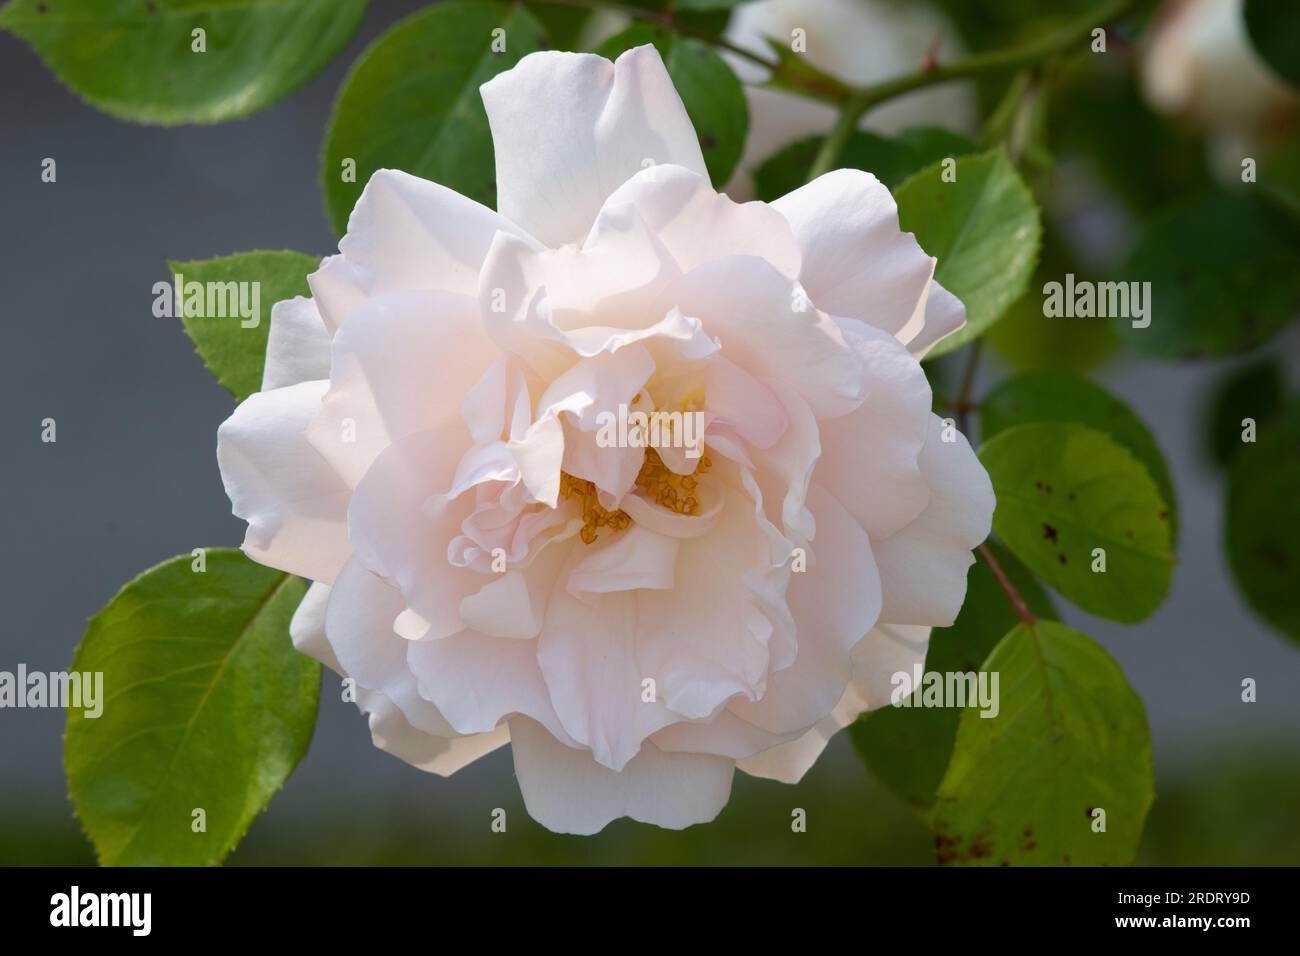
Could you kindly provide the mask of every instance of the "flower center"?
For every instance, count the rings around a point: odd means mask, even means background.
[[[713,464],[707,454],[700,457],[693,472],[687,475],[680,475],[668,468],[654,448],[647,448],[643,462],[635,481],[635,487],[660,506],[679,514],[694,516],[700,514],[700,504],[694,493],[698,484],[697,475],[706,474]],[[593,482],[560,472],[560,498],[576,498],[581,500],[583,523],[579,538],[586,544],[594,543],[603,527],[618,532],[631,526],[632,518],[622,509],[611,511],[599,504],[596,487]]]

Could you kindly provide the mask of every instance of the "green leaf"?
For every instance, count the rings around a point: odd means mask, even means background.
[[[1229,473],[1226,530],[1228,557],[1236,582],[1252,608],[1273,627],[1300,643],[1300,519],[1300,401],[1292,400],[1286,410],[1258,429],[1256,443],[1244,443],[1235,456]]]
[[[901,132],[896,137],[888,138],[866,131],[855,131],[847,142],[839,161],[840,167],[864,170],[873,174],[891,190],[919,170],[945,158],[964,156],[975,152],[975,145],[969,139],[938,128],[916,128]],[[753,176],[756,196],[763,201],[771,202],[802,186],[824,140],[824,136],[813,136],[790,144],[768,158],[755,169]]]
[[[13,0],[0,11],[0,25],[28,42],[65,84],[96,107],[122,119],[163,125],[218,122],[244,116],[271,104],[306,82],[335,57],[355,32],[366,9],[364,0],[119,0]],[[194,30],[202,29],[205,52],[194,52]]]
[[[1165,357],[1217,356],[1245,351],[1261,344],[1300,313],[1300,218],[1280,203],[1263,195],[1207,193],[1170,207],[1152,220],[1125,267],[1127,280],[1150,282],[1150,326],[1134,329],[1129,322],[1120,323],[1120,331],[1136,349],[1148,354]]]
[[[961,712],[956,708],[885,707],[866,713],[849,728],[855,748],[874,777],[918,811],[929,811],[950,759]],[[1003,636],[1017,624],[1018,617],[985,561],[977,560],[968,573],[966,599],[952,627],[933,629],[925,662],[926,672],[973,672],[981,670],[984,661]],[[998,562],[1035,615],[1053,620],[1057,617],[1048,597],[1030,573],[999,544],[988,542]]]
[[[1093,278],[1078,261],[1049,221],[1045,226],[1039,263],[1029,288],[986,333],[984,341],[1016,369],[1050,369],[1082,374],[1109,358],[1118,347],[1120,340],[1113,323],[1091,318],[1065,315],[1049,318],[1044,315],[1043,286],[1071,272],[1081,277]]]
[[[381,168],[393,168],[437,182],[495,209],[494,153],[487,117],[479,93],[480,85],[513,66],[524,56],[542,48],[545,30],[525,7],[477,2],[449,2],[426,8],[400,22],[371,45],[353,67],[340,92],[327,132],[323,154],[322,183],[331,220],[337,233],[343,234],[351,211],[372,173]],[[504,29],[505,51],[492,52],[493,30]],[[346,159],[355,162],[355,177],[345,165]]]
[[[544,33],[543,49],[573,50],[592,16],[593,9],[552,3],[528,2],[526,6],[530,14],[542,25]]]
[[[989,473],[997,501],[992,527],[1009,549],[1048,584],[1087,612],[1126,624],[1143,620],[1160,605],[1169,587],[1174,561],[1171,551],[1168,508],[1147,468],[1127,449],[1100,431],[1078,424],[1038,422],[1010,427],[982,445],[979,456]],[[1091,569],[1102,566],[1094,549],[1103,549],[1105,571]]]
[[[319,267],[320,259],[300,252],[283,250],[246,252],[207,260],[168,263],[173,275],[181,274],[186,287],[192,282],[204,283],[204,308],[200,314],[193,314],[176,304],[174,308],[204,363],[222,385],[240,401],[260,389],[272,307],[275,303],[299,295],[310,295],[305,277]],[[257,325],[244,326],[253,319],[243,319],[229,303],[238,302],[239,286],[231,287],[229,283],[256,283]],[[243,286],[251,304],[254,286]],[[209,308],[208,289],[220,295],[211,299],[213,308]],[[221,295],[227,304],[223,309]],[[186,298],[182,289],[181,302]]]
[[[1145,818],[1154,797],[1151,745],[1144,707],[1117,664],[1098,644],[1076,631],[1055,622],[1040,621],[1032,628],[1019,624],[998,644],[984,668],[999,674],[1000,712],[989,719],[970,707],[961,714],[952,761],[940,785],[933,815],[938,862],[972,865],[1128,865],[1136,858]],[[1097,809],[1104,810],[1105,832],[1094,831]]]
[[[681,98],[699,139],[707,168],[714,187],[720,189],[725,186],[741,156],[748,128],[748,108],[741,83],[729,66],[706,42],[688,37],[679,37],[663,29],[645,24],[637,24],[602,43],[595,52],[611,60],[627,49],[650,43],[656,47]]]
[[[930,166],[905,181],[895,192],[903,230],[913,232],[925,252],[939,259],[934,278],[967,306],[967,325],[941,341],[929,354],[931,358],[951,351],[982,334],[1023,294],[1034,271],[1041,235],[1039,213],[1031,193],[1001,150],[955,160],[956,181],[943,182],[943,162]]]
[[[1155,481],[1163,500],[1168,506],[1171,543],[1177,542],[1178,517],[1175,493],[1165,459],[1149,430],[1128,406],[1100,387],[1083,379],[1058,373],[1029,372],[1004,381],[989,394],[982,403],[981,436],[985,442],[1009,428],[1033,422],[1055,422],[1080,424],[1102,431],[1136,457]]]
[[[1293,0],[1245,0],[1244,15],[1247,32],[1254,47],[1279,77],[1294,87],[1300,88],[1300,5]]]
[[[1284,385],[1282,368],[1274,358],[1265,358],[1236,370],[1218,384],[1213,393],[1207,415],[1205,444],[1208,457],[1221,467],[1229,465],[1244,446],[1243,435],[1247,418],[1254,421],[1257,435],[1276,418],[1284,403]]]
[[[91,620],[73,661],[73,671],[103,673],[102,713],[96,719],[69,708],[64,757],[73,806],[103,865],[213,865],[230,852],[307,751],[316,721],[321,665],[294,651],[287,626],[307,586],[299,579],[253,563],[235,549],[206,549],[206,571],[196,572],[190,554],[173,558],[139,575]],[[204,810],[206,832],[195,832],[195,809]]]

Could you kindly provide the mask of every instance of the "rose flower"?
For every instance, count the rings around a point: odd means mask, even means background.
[[[833,171],[772,204],[738,204],[711,189],[696,135],[657,53],[647,45],[609,61],[590,54],[535,53],[482,87],[496,151],[497,212],[434,183],[388,169],[372,175],[338,248],[308,280],[313,295],[274,306],[262,386],[219,428],[218,461],[235,513],[249,523],[243,549],[255,561],[314,581],[291,625],[294,645],[354,681],[376,744],[422,769],[446,775],[509,742],[527,811],[551,830],[591,834],[622,815],[674,829],[713,819],[728,800],[734,770],[795,783],[841,726],[889,700],[891,676],[923,659],[931,627],[951,624],[963,601],[971,550],[988,535],[994,502],[988,477],[964,439],[936,418],[918,356],[965,321],[964,306],[932,280],[935,262],[903,231],[890,192],[865,171]],[[684,447],[677,429],[612,444],[600,424],[633,411],[699,415],[698,444]]]

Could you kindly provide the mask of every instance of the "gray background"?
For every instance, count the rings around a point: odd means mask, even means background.
[[[318,185],[318,155],[331,104],[349,63],[391,22],[421,3],[373,3],[361,32],[327,70],[285,101],[248,119],[218,126],[162,129],[123,123],[98,113],[61,87],[32,51],[11,35],[0,34],[0,273],[3,482],[0,668],[65,669],[89,617],[141,569],[200,545],[237,545],[243,533],[221,488],[214,452],[216,428],[232,409],[232,400],[204,369],[176,321],[151,316],[152,284],[168,276],[165,259],[202,258],[255,248],[290,248],[324,255],[335,248]],[[1134,628],[1090,620],[1066,605],[1068,619],[1109,648],[1147,704],[1160,779],[1211,754],[1290,744],[1300,723],[1300,651],[1251,616],[1230,579],[1222,550],[1222,484],[1200,455],[1200,412],[1205,392],[1226,367],[1124,362],[1099,374],[1151,426],[1171,463],[1181,503],[1183,538],[1172,595],[1156,616]],[[486,808],[520,806],[507,753],[500,752],[446,781],[422,774],[372,747],[363,719],[327,683],[313,749],[250,839],[265,842],[326,810],[355,820],[485,820]],[[60,756],[63,718],[59,711],[0,710],[0,804],[10,824],[29,815],[72,829]],[[803,786],[810,798],[834,782],[869,787],[846,739],[837,739]],[[1259,680],[1259,703],[1240,703],[1240,680],[1248,675]],[[40,421],[57,419],[58,443],[40,442]],[[58,162],[57,184],[39,180],[44,156]],[[1283,345],[1294,361],[1295,337]]]

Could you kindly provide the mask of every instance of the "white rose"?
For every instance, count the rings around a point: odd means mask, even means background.
[[[315,581],[292,623],[295,645],[356,681],[376,744],[423,769],[446,775],[509,741],[528,812],[552,830],[591,834],[621,815],[675,829],[714,818],[727,800],[734,770],[796,782],[839,727],[889,699],[890,676],[924,658],[930,626],[951,624],[963,600],[971,549],[987,536],[994,502],[988,477],[963,438],[943,442],[917,355],[965,321],[961,304],[931,280],[935,263],[900,229],[891,194],[866,172],[835,171],[773,204],[737,204],[711,189],[695,134],[654,48],[641,46],[612,63],[591,54],[536,53],[482,87],[495,145],[499,213],[428,181],[386,169],[370,178],[337,254],[309,278],[313,298],[280,302],[273,311],[263,386],[220,427],[217,458],[235,513],[249,522],[243,549],[255,560]],[[617,407],[704,413],[703,458],[669,442],[651,450],[598,442],[598,419]]]
[[[1186,118],[1211,134],[1222,169],[1235,177],[1243,154],[1253,148],[1264,135],[1289,115],[1294,115],[1300,99],[1259,57],[1247,36],[1241,0],[1179,0],[1164,5],[1145,34],[1141,59],[1141,80],[1147,99],[1158,111]]]

